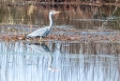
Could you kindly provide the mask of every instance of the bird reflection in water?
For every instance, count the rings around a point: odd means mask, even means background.
[[[30,43],[27,45],[31,48],[33,48],[31,49],[38,53],[43,55],[44,53],[47,57],[48,56],[49,59],[48,64],[48,70],[53,71],[58,71],[60,70],[56,68],[52,68],[51,63],[52,65],[52,59],[51,52],[47,45],[44,43]]]

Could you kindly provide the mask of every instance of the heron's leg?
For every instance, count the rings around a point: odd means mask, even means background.
[[[35,36],[33,39],[36,40]]]
[[[40,36],[39,43],[43,42],[42,41],[42,38]]]

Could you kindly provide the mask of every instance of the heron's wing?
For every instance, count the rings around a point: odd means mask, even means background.
[[[43,38],[49,34],[50,33],[50,29],[49,28],[45,31],[47,32],[43,32],[45,33],[42,35]]]
[[[36,30],[27,36],[30,37],[35,37],[40,36],[40,37],[44,35],[44,33],[46,33],[48,31],[49,27],[43,27],[45,28],[41,28]]]

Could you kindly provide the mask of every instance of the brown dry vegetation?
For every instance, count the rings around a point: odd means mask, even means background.
[[[27,39],[25,34],[21,34],[17,35],[19,34],[9,35],[5,35],[1,34],[0,36],[0,40],[3,41],[17,41],[21,40],[30,41],[38,42],[53,41],[64,41],[68,42],[66,41],[71,42],[114,42],[119,43],[120,41],[120,34],[118,33],[106,35],[102,34],[104,35],[97,34],[100,32],[98,31],[97,33],[93,34],[92,35],[93,31],[92,33],[90,32],[85,33],[87,34],[83,34],[79,33],[82,31],[78,30],[73,31],[75,30],[67,30],[67,31],[57,28],[58,29],[54,28],[53,31],[53,32],[57,32],[59,31],[63,32],[63,34],[57,33],[58,34],[52,33],[43,39],[41,41],[41,38],[31,38]],[[65,32],[72,32],[75,34],[68,34]]]

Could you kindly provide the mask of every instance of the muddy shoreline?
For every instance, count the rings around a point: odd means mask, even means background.
[[[89,32],[91,31],[74,30],[66,30],[57,28],[53,28],[52,32],[53,32],[55,33],[51,33],[46,37],[41,39],[39,38],[26,38],[26,35],[28,34],[17,34],[9,35],[1,34],[0,36],[0,40],[3,41],[18,41],[22,40],[22,41],[37,42],[43,42],[54,41],[69,42],[75,43],[78,42],[106,42],[110,43],[110,42],[114,43],[112,42],[116,43],[120,43],[120,33],[118,32],[112,32],[108,31],[110,32],[100,31],[95,31]]]

